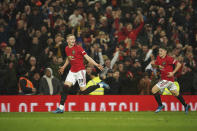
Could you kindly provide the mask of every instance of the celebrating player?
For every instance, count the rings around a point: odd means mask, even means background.
[[[103,88],[110,86],[103,82],[101,82],[97,85],[95,85],[90,88],[86,88],[86,72],[85,67],[83,63],[83,58],[84,56],[86,60],[96,66],[98,69],[103,70],[103,66],[99,64],[96,63],[92,58],[88,56],[81,46],[77,45],[76,43],[76,39],[74,35],[71,34],[67,36],[67,41],[68,45],[65,49],[67,56],[67,58],[64,65],[61,67],[60,67],[59,71],[62,75],[69,62],[71,64],[71,68],[68,74],[64,83],[63,91],[61,93],[60,106],[52,113],[63,113],[64,111],[64,104],[66,100],[68,93],[68,91],[69,87],[70,87],[76,83],[76,81],[77,81],[80,87],[80,91],[81,90],[79,94],[86,95],[98,88],[100,87],[104,87]]]
[[[164,106],[161,101],[160,94],[157,92],[163,93],[164,89],[167,88],[173,95],[177,97],[180,102],[182,103],[185,108],[185,113],[188,113],[190,106],[191,105],[186,104],[184,99],[183,98],[179,93],[175,84],[174,83],[174,74],[180,69],[181,65],[180,63],[171,57],[167,55],[167,51],[166,47],[162,46],[159,49],[159,55],[157,57],[156,61],[152,61],[151,63],[153,67],[156,67],[160,69],[161,73],[161,79],[152,89],[152,93],[153,93],[156,100],[158,104],[158,107],[155,112],[157,113],[161,111],[164,107]],[[173,71],[173,65],[175,65],[175,69]]]

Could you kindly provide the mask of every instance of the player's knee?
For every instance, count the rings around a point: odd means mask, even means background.
[[[151,94],[156,94],[157,93],[155,89],[153,87],[151,91],[153,93]]]
[[[179,92],[175,91],[173,92],[171,92],[173,96],[179,96]]]
[[[175,96],[179,96],[179,92],[177,92],[173,95]]]
[[[71,87],[72,85],[73,84],[69,82],[65,82],[64,85],[65,86]]]
[[[72,85],[65,83],[62,85],[66,88],[70,88]]]
[[[86,87],[85,86],[81,87],[83,86],[80,86],[80,90],[82,91],[86,90]]]
[[[159,90],[157,86],[154,86],[151,91],[153,94],[156,94]]]

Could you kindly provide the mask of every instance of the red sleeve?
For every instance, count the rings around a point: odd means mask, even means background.
[[[168,64],[174,65],[175,64],[176,65],[177,64],[177,60],[172,57],[169,56],[168,59]]]
[[[144,25],[144,22],[139,23],[141,24],[134,30],[134,32],[137,36],[138,34],[142,29]]]
[[[84,49],[80,46],[79,45],[79,49],[81,53],[83,56],[87,54]]]

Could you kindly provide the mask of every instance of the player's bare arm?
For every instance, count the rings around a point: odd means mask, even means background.
[[[84,54],[85,59],[90,63],[91,63],[96,66],[102,71],[104,70],[102,69],[104,69],[102,65],[98,64],[90,57],[86,54],[85,56]]]
[[[59,73],[62,74],[63,74],[65,69],[69,63],[69,59],[67,57],[66,60],[64,64],[64,65],[59,68]]]
[[[181,68],[181,66],[180,62],[178,62],[175,67],[174,71],[173,72],[169,72],[168,75],[168,77],[173,77],[176,72]]]

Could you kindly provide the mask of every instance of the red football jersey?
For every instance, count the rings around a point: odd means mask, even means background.
[[[175,64],[176,65],[177,64],[177,60],[176,60],[173,58],[167,55],[166,56],[165,58],[160,58],[162,57],[157,56],[157,58],[155,62],[156,65],[159,65],[165,67],[162,69],[160,69],[161,73],[161,79],[164,80],[172,81],[173,83],[174,79],[174,75],[173,77],[168,77],[168,73],[171,72],[173,72],[173,65]]]
[[[86,56],[86,53],[82,47],[78,45],[75,45],[71,48],[68,47],[68,45],[65,49],[65,53],[66,52],[68,58],[71,65],[71,72],[78,72],[80,70],[86,69],[85,68],[83,61],[83,58],[85,54]]]

